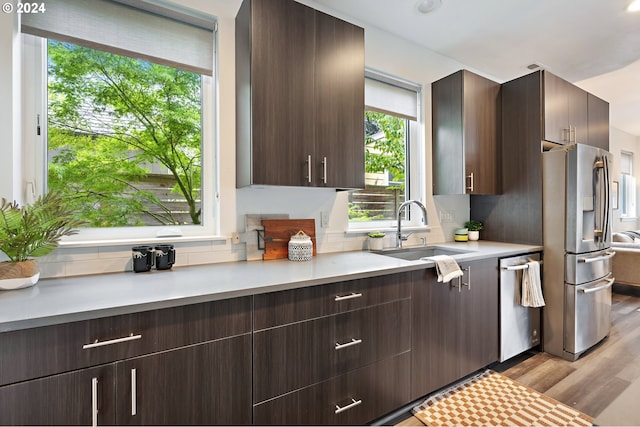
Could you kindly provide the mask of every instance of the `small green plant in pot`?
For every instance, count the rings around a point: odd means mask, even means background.
[[[0,262],[0,289],[15,289],[34,285],[39,277],[39,270],[35,258],[49,254],[56,248],[61,237],[76,234],[75,228],[82,223],[72,217],[72,212],[68,210],[61,195],[56,192],[51,192],[38,198],[33,204],[20,206],[15,202],[9,202],[3,197],[0,206],[0,249],[7,257],[9,261]]]
[[[469,234],[469,240],[478,240],[479,238],[479,231],[483,229],[483,223],[477,220],[470,220],[466,222],[464,226],[469,230],[468,236]]]
[[[378,231],[374,232],[369,232],[368,234],[369,240],[368,238],[369,249],[372,250],[382,250],[383,248],[383,238],[387,235],[383,232]]]

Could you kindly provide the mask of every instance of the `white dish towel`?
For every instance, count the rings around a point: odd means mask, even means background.
[[[438,255],[434,256],[425,258],[426,259],[434,261],[438,278],[436,281],[446,283],[455,278],[459,277],[463,275],[463,273],[455,259],[450,256],[446,255]]]
[[[536,261],[530,261],[526,263],[527,267],[522,273],[522,294],[521,305],[527,307],[541,307],[545,305],[545,303],[542,292],[540,274],[540,264]]]

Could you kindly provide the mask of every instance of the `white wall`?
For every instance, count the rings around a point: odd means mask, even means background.
[[[634,153],[633,157],[634,161],[633,168],[634,174],[638,179],[638,171],[640,171],[640,137],[635,136],[613,127],[610,130],[610,146],[609,150],[613,156],[613,167],[612,180],[621,183],[621,172],[620,165],[621,151]],[[638,230],[640,223],[637,219],[621,219],[620,215],[621,209],[611,211],[613,212],[612,231]],[[638,186],[636,200],[640,202],[640,186]]]
[[[254,232],[248,231],[241,236],[250,248],[245,249],[245,244],[234,245],[228,237],[235,231],[244,232],[246,214],[285,214],[292,218],[316,218],[319,252],[365,249],[365,234],[344,234],[347,227],[347,193],[320,189],[266,188],[235,189],[235,108],[234,19],[241,0],[213,0],[206,2],[194,0],[174,0],[180,5],[205,12],[218,17],[218,97],[218,189],[220,196],[219,234],[226,236],[227,240],[176,244],[178,265],[233,261],[246,259],[256,238]],[[426,236],[429,242],[440,242],[452,240],[453,228],[462,224],[469,216],[469,196],[431,197],[431,134],[430,83],[460,69],[468,67],[381,30],[365,26],[366,48],[365,62],[368,67],[423,84],[421,117],[424,124],[421,134],[425,149],[419,154],[426,167],[423,197],[428,209],[431,230]],[[13,142],[19,143],[20,117],[16,108],[20,101],[18,60],[19,51],[16,39],[17,17],[2,13],[0,21],[0,91],[4,94],[13,93],[0,99],[0,142],[3,153],[12,152]],[[41,260],[42,276],[48,277],[130,270],[130,244],[119,246],[60,249]],[[13,179],[13,162],[3,155],[0,160],[0,196],[15,198],[21,181]],[[320,228],[320,212],[329,213],[329,227]],[[333,14],[333,12],[310,1],[301,2]],[[410,243],[419,243],[420,234],[415,234]],[[336,15],[351,22],[348,17]]]

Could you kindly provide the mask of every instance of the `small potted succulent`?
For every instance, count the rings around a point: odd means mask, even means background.
[[[9,260],[0,263],[0,289],[15,289],[32,286],[39,280],[39,269],[35,258],[49,254],[56,248],[61,237],[78,233],[73,228],[79,226],[80,222],[72,217],[72,213],[66,206],[60,193],[50,192],[38,198],[33,204],[20,206],[15,202],[9,202],[3,197],[0,206],[0,251],[4,253]]]
[[[385,237],[385,233],[383,232],[378,231],[374,232],[369,232],[368,235],[368,241],[369,249],[372,250],[382,250],[383,248],[383,238]]]
[[[474,241],[479,239],[479,231],[483,229],[483,223],[477,220],[470,220],[466,222],[465,223],[464,227],[468,229],[468,236],[469,240]]]

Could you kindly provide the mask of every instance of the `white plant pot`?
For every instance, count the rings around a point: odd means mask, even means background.
[[[383,238],[379,238],[369,237],[368,240],[369,250],[382,250],[383,248],[383,243],[384,239]]]
[[[471,241],[475,241],[479,240],[479,231],[470,231],[472,230],[468,231],[468,239]]]
[[[0,290],[13,290],[33,286],[38,282],[40,274],[37,262],[34,260],[26,260],[28,261],[16,262],[9,262],[9,261],[0,263]]]

